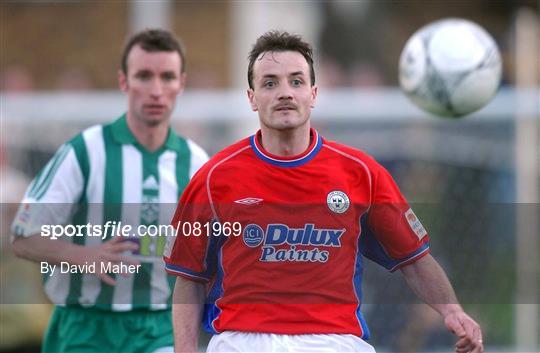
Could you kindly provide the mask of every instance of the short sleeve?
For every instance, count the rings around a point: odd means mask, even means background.
[[[197,173],[187,186],[181,197],[173,218],[171,224],[175,230],[175,235],[167,239],[167,245],[164,252],[165,269],[170,274],[184,277],[190,280],[201,282],[208,282],[215,270],[215,253],[211,250],[218,238],[211,234],[212,224],[216,219],[207,193],[205,173]]]
[[[42,225],[63,225],[70,221],[74,207],[80,198],[84,187],[84,178],[72,145],[68,143],[60,147],[53,157],[32,181],[25,194],[11,227],[12,235],[26,237],[40,233]]]
[[[429,238],[427,232],[406,201],[392,177],[383,167],[379,166],[381,168],[374,174],[372,189],[373,200],[369,210],[361,219],[362,231],[360,246],[363,255],[389,270],[393,271],[407,264],[414,262],[429,252]]]

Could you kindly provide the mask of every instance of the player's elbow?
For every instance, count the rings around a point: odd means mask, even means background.
[[[24,240],[19,237],[15,237],[11,245],[12,250],[15,256],[21,258],[25,258],[24,244]]]

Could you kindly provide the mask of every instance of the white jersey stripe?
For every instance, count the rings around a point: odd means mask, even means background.
[[[83,136],[88,153],[90,170],[89,173],[89,184],[88,184],[86,196],[89,203],[103,203],[105,167],[105,149],[102,132],[102,126],[94,126],[84,131]],[[100,213],[99,221],[101,222],[102,217]]]
[[[123,189],[122,196],[122,224],[138,225],[140,221],[140,209],[142,186],[142,156],[140,151],[132,145],[122,145],[122,170],[127,172],[122,173],[122,185]],[[117,284],[114,289],[112,311],[128,311],[132,309],[132,301],[134,276],[127,277],[121,276],[116,277]]]
[[[143,165],[141,152],[137,148],[132,145],[122,145],[122,151],[123,171],[127,171],[122,174],[122,183],[124,192],[122,193],[123,203],[140,203],[142,194],[142,171]],[[137,218],[133,219],[134,223],[130,224],[137,224],[140,220],[138,215]]]
[[[161,205],[169,203],[175,204],[179,201],[177,199],[178,191],[178,184],[176,178],[176,165],[177,153],[170,151],[166,151],[160,156],[158,161],[159,183],[159,200]],[[160,224],[169,224],[173,214],[166,214],[160,213]]]
[[[209,158],[206,152],[200,147],[191,140],[189,139],[186,141],[191,152],[191,160],[189,174],[189,178],[191,179],[195,173],[195,172],[199,170],[202,166]]]
[[[101,281],[97,276],[89,274],[84,274],[82,278],[81,297],[79,299],[79,303],[84,306],[91,306],[95,304],[98,296],[101,290],[101,286],[103,285]],[[95,267],[99,266],[98,262]],[[98,270],[96,267],[96,271]]]
[[[175,210],[175,206],[178,202],[177,198],[178,192],[178,182],[176,179],[176,165],[178,154],[171,151],[166,151],[160,156],[158,161],[159,183],[159,190],[160,188],[159,199],[160,203],[159,224],[166,225],[170,224],[172,218]],[[161,257],[154,265],[152,269],[151,284],[151,310],[161,310],[165,308],[167,300],[171,294],[171,290],[168,282],[167,273],[163,270],[165,265]]]
[[[123,224],[138,225],[140,222],[140,214],[142,194],[142,154],[132,145],[122,145],[122,152],[123,170],[128,172],[124,172],[122,176],[123,193],[122,194],[123,201],[122,210],[122,220]]]

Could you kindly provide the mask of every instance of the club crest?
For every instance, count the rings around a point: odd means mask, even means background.
[[[330,210],[335,213],[341,214],[347,211],[350,205],[350,201],[348,196],[344,192],[340,191],[330,191],[327,196],[327,205]]]

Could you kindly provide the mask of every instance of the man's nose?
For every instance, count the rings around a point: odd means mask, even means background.
[[[281,85],[278,92],[278,99],[281,100],[292,99],[292,91],[290,86],[286,84],[285,85]]]
[[[163,91],[162,83],[157,79],[156,79],[152,81],[150,89],[150,95],[153,97],[159,97],[162,95]]]

